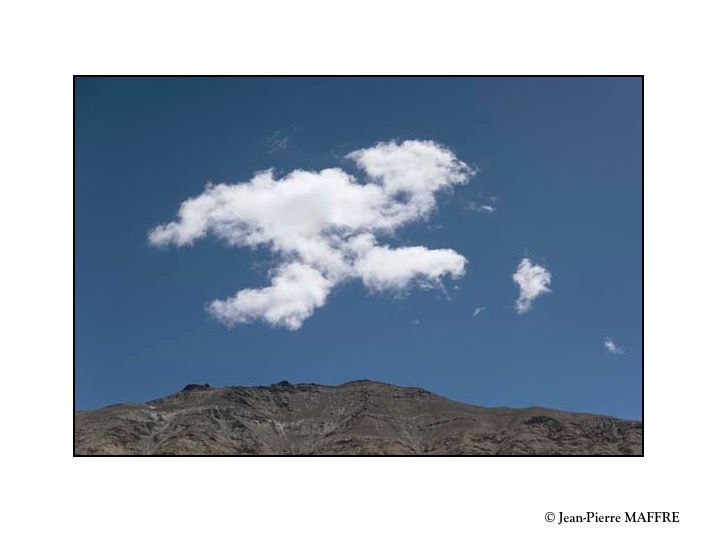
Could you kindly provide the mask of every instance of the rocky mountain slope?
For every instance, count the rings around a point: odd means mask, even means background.
[[[524,409],[486,408],[454,402],[418,388],[402,387],[370,381],[356,381],[336,386],[309,384],[290,384],[284,381],[270,386],[213,388],[206,385],[189,385],[179,392],[147,403],[113,405],[100,410],[75,412],[75,455],[82,455],[421,455],[642,455],[642,426],[641,422],[533,407]]]

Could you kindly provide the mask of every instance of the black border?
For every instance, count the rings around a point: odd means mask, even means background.
[[[487,458],[492,457],[535,458],[539,457],[562,458],[645,458],[645,394],[644,339],[645,335],[644,320],[644,160],[644,74],[612,75],[603,74],[599,75],[563,75],[559,74],[547,75],[496,74],[474,75],[295,75],[179,75],[175,74],[165,75],[131,75],[73,74],[73,108],[72,112],[73,146],[73,387],[73,457],[86,458],[116,458],[120,457],[149,458],[177,457],[232,458],[242,457],[257,458],[277,457],[281,458],[298,457],[330,458],[363,457],[398,457],[421,458],[446,457]],[[641,82],[641,233],[642,254],[641,269],[642,276],[641,307],[642,350],[641,361],[641,397],[642,451],[640,455],[611,455],[593,454],[587,455],[523,454],[461,455],[457,454],[409,455],[396,454],[392,455],[363,454],[353,455],[339,454],[335,455],[289,454],[260,454],[256,455],[234,454],[186,454],[180,455],[168,454],[146,455],[128,454],[94,455],[76,453],[74,443],[76,403],[75,380],[76,376],[75,367],[75,229],[76,166],[75,161],[76,150],[75,146],[76,134],[76,79],[83,78],[399,78],[411,78],[540,78],[640,78]]]

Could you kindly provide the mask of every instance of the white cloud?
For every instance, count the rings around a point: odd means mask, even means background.
[[[499,197],[493,196],[487,197],[480,193],[478,196],[477,200],[469,200],[465,202],[465,205],[468,210],[480,213],[493,214],[497,211],[498,204],[500,201]]]
[[[473,312],[473,317],[475,317],[477,316],[484,311],[485,311],[486,308],[482,306],[478,307],[476,307]]]
[[[492,214],[496,212],[497,208],[494,206],[486,204],[480,204],[474,201],[472,201],[467,204],[467,207],[471,210],[476,211],[482,213]]]
[[[447,275],[453,278],[460,278],[464,273],[466,259],[451,249],[429,249],[422,246],[395,248],[390,248],[386,246],[373,246],[357,254],[354,267],[365,286],[369,289],[376,291],[405,289],[412,282],[426,288],[439,285],[441,278]]]
[[[548,287],[551,281],[551,273],[546,269],[539,265],[533,265],[532,261],[527,258],[523,258],[519,264],[516,271],[513,275],[513,279],[520,289],[518,298],[515,304],[515,308],[518,313],[526,313],[531,308],[532,302],[540,295],[551,291]]]
[[[225,324],[246,323],[258,320],[297,330],[316,308],[321,307],[332,289],[345,280],[360,279],[369,290],[400,292],[412,286],[437,287],[445,276],[455,279],[463,277],[467,260],[452,249],[430,249],[424,246],[396,247],[381,244],[378,239],[411,222],[428,218],[435,208],[437,192],[468,181],[474,172],[449,150],[431,141],[386,142],[350,153],[348,157],[367,175],[364,182],[339,168],[311,171],[297,170],[280,179],[274,178],[272,170],[257,173],[250,181],[236,184],[207,185],[203,193],[182,203],[175,221],[153,228],[149,233],[150,244],[157,246],[185,246],[212,234],[234,247],[266,247],[279,256],[280,262],[271,272],[272,286],[260,289],[244,289],[226,300],[212,302],[208,310]]]
[[[291,263],[280,268],[272,279],[271,286],[260,289],[244,289],[224,301],[215,300],[208,307],[208,311],[229,326],[239,322],[246,323],[261,319],[275,326],[283,326],[292,330],[300,328],[304,320],[312,314],[315,308],[323,306],[332,286],[331,282],[326,279],[315,269],[299,263]]]
[[[617,345],[612,338],[606,337],[604,341],[604,345],[606,349],[610,352],[614,354],[624,354],[624,350]]]

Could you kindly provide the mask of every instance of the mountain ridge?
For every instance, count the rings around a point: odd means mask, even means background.
[[[148,402],[115,404],[96,410],[75,412],[74,454],[78,456],[91,455],[642,455],[642,422],[594,414],[562,411],[543,407],[512,408],[504,407],[489,408],[452,401],[421,388],[400,386],[369,380],[356,380],[333,386],[283,381],[267,386],[244,387],[240,386],[212,387],[207,384],[189,384],[177,392]]]

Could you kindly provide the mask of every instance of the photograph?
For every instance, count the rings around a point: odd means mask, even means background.
[[[32,540],[58,537],[85,540],[240,538],[311,540],[458,539],[664,539],[717,537],[713,430],[717,379],[718,234],[717,127],[720,123],[717,10],[711,2],[574,1],[303,1],[108,2],[39,0],[0,7],[5,66],[0,105],[2,273],[2,422],[3,538]]]
[[[73,456],[545,456],[644,456],[643,265],[644,79],[642,75],[385,76],[243,75],[74,75],[73,80],[73,430]]]

